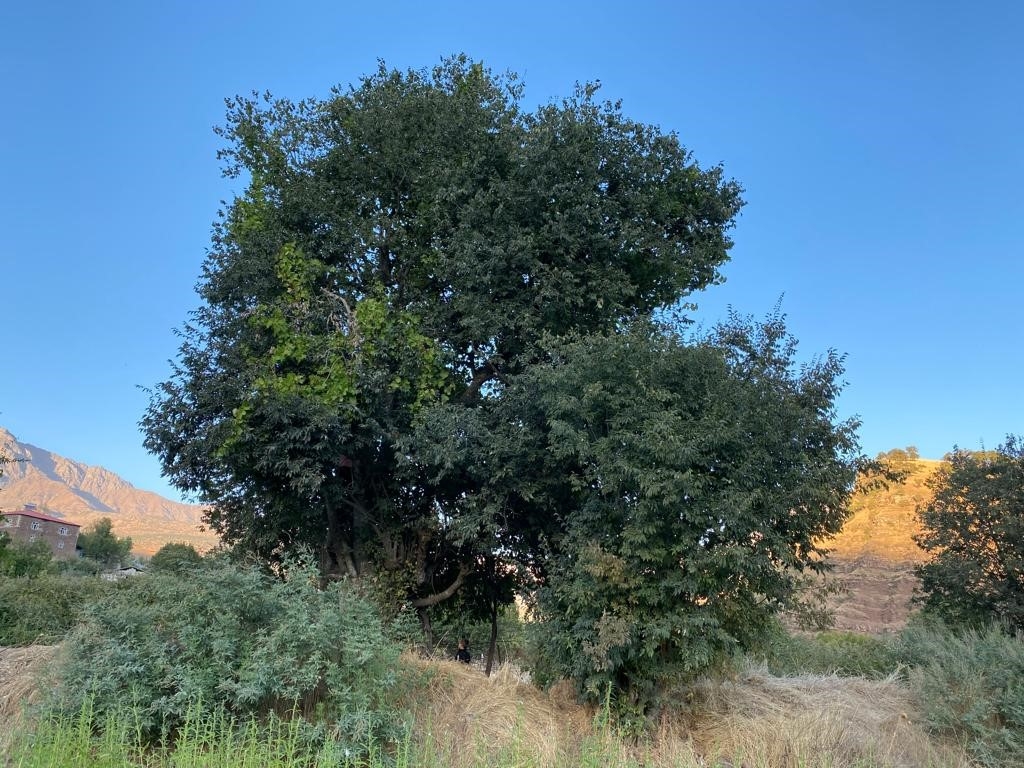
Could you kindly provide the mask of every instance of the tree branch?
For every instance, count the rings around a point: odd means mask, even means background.
[[[463,402],[468,402],[478,395],[481,388],[488,381],[494,378],[498,374],[497,363],[500,358],[491,358],[485,362],[482,366],[474,371],[472,379],[466,390],[462,395]]]
[[[442,591],[425,597],[416,599],[411,602],[412,606],[416,608],[426,608],[437,604],[451,597],[460,588],[470,571],[469,565],[465,564],[460,565],[458,575],[449,587]]]

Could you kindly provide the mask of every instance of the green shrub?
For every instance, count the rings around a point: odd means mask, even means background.
[[[89,604],[111,590],[111,584],[94,577],[42,572],[35,575],[15,578],[0,577],[0,645],[26,645],[36,643],[54,643],[60,641],[78,623]]]
[[[73,636],[54,705],[57,712],[77,712],[88,697],[100,719],[130,703],[138,714],[138,727],[147,739],[173,738],[191,712],[235,718],[304,717],[303,733],[313,741],[329,734],[356,749],[371,736],[379,741],[393,737],[399,719],[393,703],[400,679],[397,646],[388,640],[373,604],[344,582],[318,589],[315,568],[294,566],[285,580],[223,561],[211,561],[205,567],[180,574],[156,572],[121,582],[113,594],[92,606],[82,627]]]
[[[129,562],[132,543],[131,537],[119,538],[113,532],[111,519],[105,517],[79,533],[77,545],[85,557],[98,561],[106,568],[119,568]]]
[[[56,559],[51,562],[48,568],[49,572],[56,573],[84,576],[97,576],[104,572],[104,565],[98,561],[87,557],[76,557],[65,559]]]
[[[759,661],[763,661],[771,672],[777,675],[828,674],[865,677],[871,679],[882,679],[900,671],[901,663],[899,644],[893,639],[843,631],[827,631],[812,635],[791,633],[778,624],[764,645],[750,656]]]
[[[51,562],[52,556],[50,547],[45,541],[37,541],[29,543],[11,540],[4,534],[0,534],[3,538],[0,548],[0,576],[15,577],[33,576],[47,569]]]
[[[164,544],[153,556],[149,562],[149,570],[156,571],[181,572],[200,566],[203,561],[202,557],[193,546],[186,543],[172,543]]]
[[[918,704],[931,729],[965,744],[977,761],[984,766],[1021,766],[1024,762],[1024,635],[995,626],[980,630],[953,631],[939,622],[920,620],[911,624],[902,635],[904,659],[911,665],[910,680]]]

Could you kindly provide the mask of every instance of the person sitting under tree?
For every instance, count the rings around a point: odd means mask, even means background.
[[[455,657],[457,661],[468,664],[471,662],[471,655],[468,646],[468,638],[461,638],[459,641]]]

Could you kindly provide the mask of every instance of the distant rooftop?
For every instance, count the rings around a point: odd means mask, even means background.
[[[81,525],[69,521],[65,519],[45,514],[38,511],[36,505],[32,504],[26,504],[22,509],[14,510],[0,511],[0,514],[7,516],[17,515],[49,522],[60,523],[77,527],[81,527]]]

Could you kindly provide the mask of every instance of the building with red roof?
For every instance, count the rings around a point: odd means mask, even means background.
[[[27,543],[38,541],[48,542],[55,558],[70,558],[76,556],[77,539],[81,526],[63,519],[39,512],[35,504],[26,504],[23,509],[15,511],[4,511],[0,520],[0,532],[6,533],[12,540]]]

